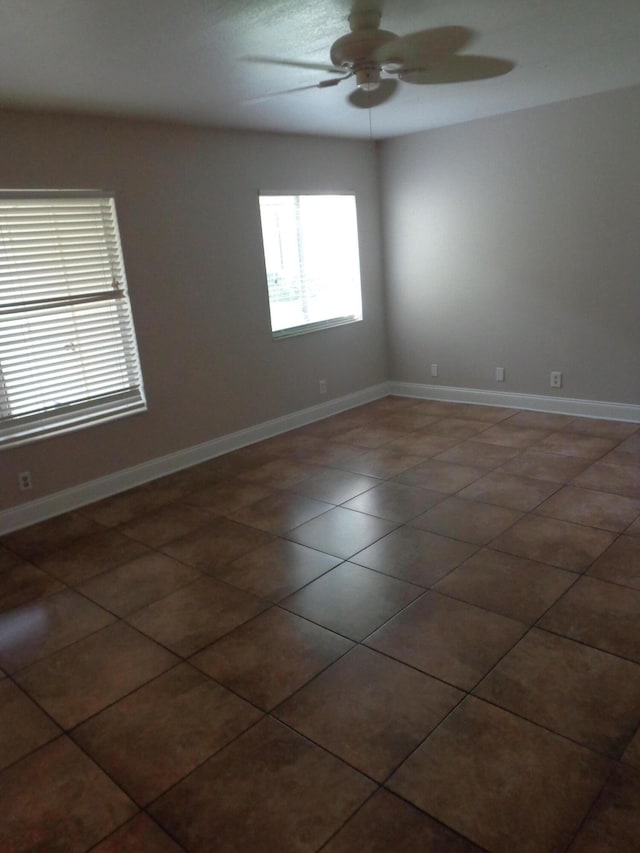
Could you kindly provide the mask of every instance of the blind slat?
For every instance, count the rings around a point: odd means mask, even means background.
[[[113,197],[101,195],[97,197],[56,195],[37,197],[21,193],[12,198],[0,196],[0,444],[16,443],[146,408],[133,325],[128,299]]]

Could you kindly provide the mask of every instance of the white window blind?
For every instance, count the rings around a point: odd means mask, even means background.
[[[362,320],[362,308],[356,202],[354,195],[261,195],[259,199],[272,331],[274,338],[287,336]]]
[[[0,193],[0,445],[14,444],[145,409],[145,398],[128,295],[113,196],[97,193],[5,193]]]

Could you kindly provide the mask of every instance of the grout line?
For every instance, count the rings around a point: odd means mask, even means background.
[[[594,810],[595,806],[615,771],[618,763],[612,761],[609,768],[605,774],[604,779],[586,810],[582,818],[578,824],[575,831],[566,845],[565,850],[568,853]]]

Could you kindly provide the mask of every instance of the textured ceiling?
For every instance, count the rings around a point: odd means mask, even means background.
[[[257,55],[327,64],[331,42],[348,31],[347,18],[352,7],[350,0],[101,0],[0,0],[0,106],[152,117],[219,126],[342,136],[384,138],[640,83],[640,0],[401,0],[352,0],[362,7],[382,8],[382,26],[400,35],[432,27],[459,25],[473,29],[475,38],[463,52],[501,57],[516,62],[515,70],[503,77],[470,83],[429,86],[400,85],[394,98],[371,111],[354,109],[346,100],[354,82],[253,101],[280,90],[317,83],[328,75],[312,70],[248,62],[243,57]]]

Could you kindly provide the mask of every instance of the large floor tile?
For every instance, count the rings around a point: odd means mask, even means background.
[[[332,509],[332,504],[320,502],[303,496],[285,492],[280,492],[234,512],[229,515],[232,520],[274,534],[283,534],[295,527]]]
[[[202,575],[196,570],[182,564],[163,554],[152,552],[92,578],[77,586],[78,591],[103,607],[121,617],[136,611],[153,602],[198,579]]]
[[[540,563],[489,549],[483,549],[437,583],[434,589],[453,597],[526,623],[533,623],[576,581],[575,574]]]
[[[595,561],[587,573],[598,578],[640,590],[640,539],[629,536],[621,536]]]
[[[492,472],[484,476],[460,492],[459,497],[468,500],[478,501],[503,507],[516,511],[527,512],[535,508],[557,490],[557,484],[531,478],[497,472]]]
[[[157,489],[152,488],[150,484],[140,486],[104,499],[83,508],[79,511],[85,518],[90,519],[106,527],[115,527],[159,508],[171,502],[173,498]]]
[[[609,464],[603,461],[594,463],[574,479],[574,485],[613,493],[640,500],[640,467]]]
[[[494,853],[537,853],[563,850],[573,837],[605,778],[609,764],[607,759],[507,712],[473,698],[467,698],[401,767],[388,783],[392,789],[450,827]]]
[[[640,662],[640,632],[638,628],[638,615],[640,611],[640,592],[585,576],[580,579],[554,606],[540,621],[539,626],[546,629],[635,661]]]
[[[476,689],[476,694],[515,713],[595,750],[616,758],[620,757],[640,722],[640,666],[583,644],[535,629],[522,639],[508,655],[496,666]]]
[[[529,411],[521,411],[511,416],[508,420],[508,424],[512,426],[541,429],[544,430],[560,430],[569,427],[573,428],[573,422],[576,420],[572,416],[553,413]]]
[[[102,572],[120,565],[148,552],[148,548],[140,542],[135,541],[115,530],[104,530],[85,537],[58,550],[35,557],[36,564],[44,570],[67,584],[73,585]]]
[[[488,470],[497,467],[513,457],[521,453],[520,449],[485,443],[469,439],[441,452],[434,457],[436,461],[441,461]]]
[[[403,853],[480,853],[480,848],[463,838],[396,796],[384,790],[380,790],[356,813],[323,849],[323,853],[389,853],[394,850]]]
[[[356,641],[361,640],[424,592],[416,586],[351,563],[344,563],[280,603],[282,607]]]
[[[256,502],[274,493],[273,489],[257,484],[246,482],[234,478],[210,484],[184,497],[184,503],[190,506],[204,510],[211,514],[218,515],[232,512]]]
[[[634,737],[631,741],[624,754],[624,761],[640,769],[640,724]]]
[[[473,403],[459,403],[457,404],[449,404],[455,406],[451,410],[451,415],[460,418],[469,418],[473,420],[479,420],[489,424],[494,424],[506,420],[516,413],[516,410],[505,407],[479,404]]]
[[[244,470],[238,474],[238,479],[275,489],[284,489],[295,485],[319,472],[317,467],[300,462],[283,459],[276,459]]]
[[[487,429],[488,425],[486,422],[469,418],[446,417],[436,421],[427,427],[425,431],[434,435],[440,435],[454,439],[463,440],[468,438]]]
[[[359,494],[379,484],[380,480],[376,478],[337,469],[329,469],[313,476],[291,487],[292,492],[317,500],[337,505],[349,500]]]
[[[268,533],[225,518],[214,518],[206,526],[192,533],[163,545],[160,550],[177,560],[193,567],[206,571],[214,572],[219,568],[246,553],[271,541],[273,537]]]
[[[128,822],[102,842],[92,849],[92,853],[152,853],[180,853],[183,849],[175,842],[152,820],[145,813],[141,813]]]
[[[268,719],[258,724],[180,783],[151,807],[152,814],[178,841],[191,851],[232,850],[253,851],[318,850],[375,789],[374,784],[354,770],[277,722]]]
[[[321,469],[325,466],[332,467],[338,467],[342,465],[346,465],[367,451],[361,447],[357,447],[335,441],[322,441],[316,437],[316,444],[302,448],[295,446],[288,451],[284,451],[280,454],[310,465],[317,467]],[[287,488],[296,492],[307,480],[303,480]],[[312,475],[311,480],[316,475]]]
[[[65,729],[72,727],[176,664],[175,656],[120,621],[36,663],[17,674],[16,678],[21,687]]]
[[[602,461],[606,462],[610,461],[613,464],[636,466],[640,465],[640,428],[636,432],[622,440],[616,447],[603,457]]]
[[[183,536],[207,524],[211,517],[210,512],[180,503],[169,505],[120,526],[119,531],[130,538],[141,542],[151,547],[158,547],[172,540]]]
[[[335,663],[274,711],[275,715],[296,730],[381,783],[390,774],[460,700],[464,694],[454,688],[375,652],[360,646]]]
[[[476,440],[483,442],[522,449],[539,443],[549,435],[549,430],[532,427],[512,426],[508,421],[491,427],[476,436]]]
[[[571,486],[566,486],[536,508],[536,513],[562,520],[615,532],[622,532],[640,515],[640,501],[614,494]]]
[[[344,504],[345,508],[354,510],[392,521],[402,523],[409,521],[422,513],[430,507],[442,500],[442,494],[417,487],[406,486],[400,483],[386,482],[367,491]]]
[[[71,590],[65,590],[41,600],[23,606],[0,615],[0,667],[9,672],[13,672],[66,646],[104,627],[115,620],[114,616]]]
[[[357,427],[335,436],[334,440],[339,442],[343,441],[353,446],[369,449],[381,447],[399,436],[400,430],[392,426],[387,426],[378,422],[376,423]]]
[[[512,525],[522,517],[523,513],[503,507],[452,497],[443,501],[411,521],[410,525],[452,538],[480,545],[486,544]]]
[[[287,538],[300,544],[346,559],[384,536],[397,527],[397,523],[378,518],[355,511],[338,507],[287,533]]]
[[[218,681],[265,710],[270,710],[304,685],[318,673],[351,648],[352,644],[349,640],[296,615],[277,608],[272,608],[219,640],[192,658],[191,662]]]
[[[571,432],[587,435],[592,435],[615,439],[621,441],[638,431],[638,424],[604,419],[583,417],[576,417],[571,424]]]
[[[593,807],[586,821],[569,849],[569,853],[601,853],[606,850],[615,853],[637,853],[640,836],[640,772],[627,767],[620,766],[615,769]]]
[[[2,849],[8,853],[23,851],[46,851],[50,853],[64,853],[87,850],[133,816],[137,809],[125,794],[77,747],[66,738],[59,738],[6,770],[0,776],[0,812],[3,832]]]
[[[549,518],[530,515],[520,521],[492,542],[492,548],[576,572],[583,572],[613,542],[615,535],[610,532]]]
[[[82,514],[71,512],[30,526],[3,536],[2,543],[11,551],[27,559],[61,548],[74,541],[103,529],[99,524]]]
[[[216,572],[216,577],[257,596],[276,602],[281,600],[333,568],[341,562],[340,558],[282,539],[276,540],[246,554]]]
[[[429,587],[477,551],[477,546],[411,527],[403,526],[354,556],[352,562],[359,564],[424,587]]]
[[[505,462],[498,469],[499,473],[508,474],[560,484],[568,483],[592,464],[591,460],[578,457],[558,454],[536,448],[530,448]]]
[[[226,462],[227,466],[231,463],[231,469],[227,471],[227,476],[231,475],[234,476],[254,468],[260,467],[270,462],[279,461],[279,457],[270,449],[268,440],[257,443],[240,448],[237,450],[203,464],[209,466],[213,465],[214,469],[219,469],[221,463]]]
[[[524,624],[433,592],[429,592],[389,622],[366,641],[368,646],[465,690],[471,689],[506,652],[513,646],[526,630]]]
[[[347,461],[339,463],[340,467],[353,472],[377,478],[388,479],[419,464],[423,461],[423,457],[403,450],[394,450],[387,446],[373,450],[366,451]]]
[[[542,449],[555,453],[587,459],[596,460],[603,456],[617,445],[617,440],[600,436],[586,435],[579,433],[573,433],[570,428],[560,432],[554,432],[537,445]]]
[[[403,433],[410,433],[424,428],[438,421],[437,417],[428,415],[413,408],[408,408],[401,411],[398,411],[385,417],[380,421],[380,425],[386,427],[398,430]]]
[[[267,603],[249,594],[213,579],[205,577],[128,616],[127,621],[145,634],[182,656],[189,656],[267,608]]]
[[[433,460],[429,460],[406,471],[395,478],[397,482],[420,487],[445,494],[454,494],[469,484],[477,480],[485,473],[484,469],[472,466],[461,465]]]
[[[3,572],[17,564],[24,561],[18,554],[4,547],[0,543],[0,572]]]
[[[27,603],[63,590],[63,585],[56,579],[27,562],[18,562],[0,573],[0,612],[9,611]]]
[[[0,770],[6,767],[56,737],[60,732],[58,726],[39,708],[10,679],[2,679],[0,683]]]
[[[75,729],[72,738],[140,805],[145,805],[165,791],[217,751],[260,719],[260,712],[187,664],[181,664],[150,682]]]
[[[452,447],[459,440],[457,439],[432,433],[422,429],[414,432],[410,432],[395,439],[386,445],[385,449],[414,456],[419,457],[423,460],[433,457]]]

